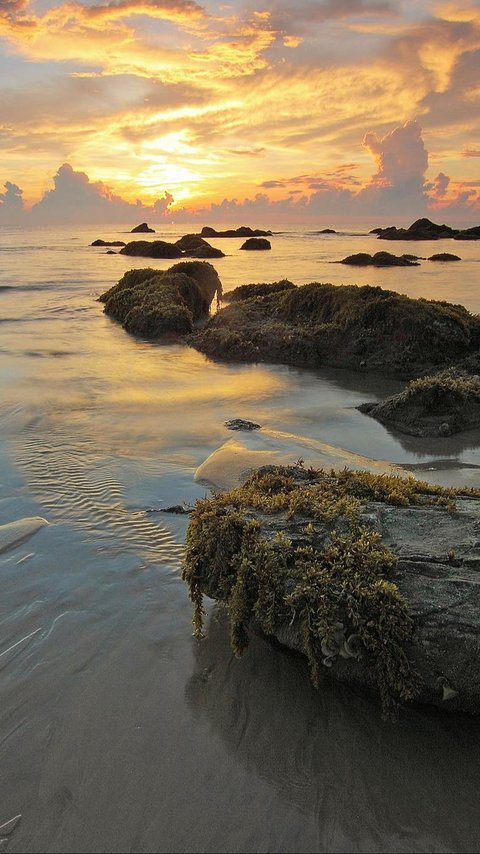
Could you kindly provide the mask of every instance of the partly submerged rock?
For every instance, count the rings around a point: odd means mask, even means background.
[[[154,240],[150,241],[132,241],[125,245],[120,251],[123,254],[131,256],[170,259],[180,258],[183,254],[182,250],[177,245],[161,240]]]
[[[436,375],[423,377],[412,382],[401,392],[378,403],[366,403],[359,406],[359,410],[373,417],[382,423],[395,428],[404,433],[422,437],[436,437],[447,436],[480,426],[480,375],[468,376],[456,371],[447,371]]]
[[[398,256],[393,255],[387,252],[377,252],[373,256],[368,253],[358,253],[348,256],[338,263],[355,266],[395,267],[405,267],[418,266],[418,263],[411,257],[406,255]]]
[[[238,237],[246,238],[253,237],[267,237],[272,235],[271,231],[259,229],[253,229],[249,227],[242,226],[236,229],[230,229],[222,231],[217,231],[211,227],[206,226],[202,228],[200,236],[205,237],[235,238]]]
[[[454,254],[448,253],[438,253],[433,255],[428,258],[429,261],[445,262],[460,261],[461,259],[460,257]]]
[[[91,243],[91,247],[97,247],[118,246],[122,246],[122,247],[126,245],[125,241],[106,241],[102,239],[97,239]]]
[[[154,229],[150,228],[146,222],[144,222],[134,227],[131,231],[131,233],[155,233]]]
[[[269,250],[272,248],[269,240],[265,238],[254,238],[248,238],[240,248],[241,250],[254,251],[262,251]]]
[[[475,226],[473,227],[459,231],[454,237],[455,240],[480,240],[480,226]]]
[[[407,228],[397,228],[393,226],[381,229],[375,229],[374,232],[378,234],[378,239],[395,240],[436,240],[446,238],[453,238],[459,233],[459,229],[454,229],[444,224],[439,225],[434,223],[427,218],[420,218],[413,223]]]
[[[128,332],[152,338],[170,334],[185,335],[192,332],[195,323],[205,318],[208,314],[211,303],[215,295],[220,296],[222,288],[218,275],[210,263],[198,261],[186,261],[178,263],[164,272],[149,268],[128,271],[117,284],[102,295],[99,300],[105,303],[105,313],[121,323]]]
[[[225,254],[220,250],[211,246],[208,242],[198,235],[194,234],[188,234],[177,240],[175,245],[180,248],[185,255],[192,258],[202,258],[206,259],[211,258],[220,258],[225,257]]]
[[[385,716],[391,715],[402,702],[417,700],[452,710],[480,713],[480,493],[464,494],[404,478],[371,475],[364,472],[331,472],[269,466],[253,474],[240,489],[198,502],[190,518],[184,574],[195,607],[194,622],[196,634],[201,635],[203,594],[226,603],[230,617],[232,647],[238,656],[247,648],[249,629],[257,629],[307,656],[314,684],[320,686],[324,673],[343,681],[366,685],[379,694]]]
[[[442,302],[414,299],[378,287],[336,286],[328,284],[313,283],[255,297],[231,302],[212,317],[204,329],[191,338],[191,344],[211,357],[230,360],[279,362],[314,367],[325,365],[379,373],[411,379],[420,374],[438,370],[480,352],[480,317],[472,315],[462,306]]]

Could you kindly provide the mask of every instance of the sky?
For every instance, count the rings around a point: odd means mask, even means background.
[[[48,0],[0,0],[0,223],[43,222],[124,222],[138,220],[272,223],[380,217],[380,224],[428,215],[437,221],[480,221],[480,2],[447,0],[278,0],[217,2],[194,0],[124,0],[52,3]]]

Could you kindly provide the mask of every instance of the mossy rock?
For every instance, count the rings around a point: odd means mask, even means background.
[[[454,254],[450,253],[438,253],[433,255],[428,258],[429,261],[445,262],[460,261],[461,259],[460,257]]]
[[[105,303],[105,313],[121,323],[128,332],[151,338],[158,338],[169,334],[185,336],[193,331],[194,324],[206,317],[215,294],[221,295],[221,284],[215,269],[207,262],[192,261],[178,263],[166,271],[160,271],[150,268],[127,271],[117,284],[102,295],[99,300]]]
[[[396,256],[386,252],[377,252],[373,256],[367,253],[359,253],[346,257],[338,263],[354,266],[396,267],[405,267],[418,266],[417,261],[411,259],[415,256],[406,256],[408,255]]]
[[[241,488],[198,502],[190,518],[183,576],[194,604],[195,635],[202,636],[204,594],[226,604],[230,618],[232,648],[238,656],[247,648],[250,629],[258,629],[308,656],[313,684],[318,686],[328,672],[346,681],[368,685],[379,693],[384,715],[394,714],[399,704],[416,699],[471,711],[480,711],[480,670],[477,663],[480,646],[480,594],[475,568],[469,569],[474,549],[466,533],[480,523],[480,492],[447,490],[411,479],[351,471],[333,472],[306,470],[298,466],[287,468],[264,467],[249,478]],[[462,608],[456,609],[455,599],[463,594]],[[461,578],[452,568],[462,564]],[[426,548],[425,558],[418,554]]]
[[[378,287],[336,286],[329,284],[312,283],[307,285],[271,292],[255,298],[232,301],[213,316],[204,329],[192,338],[192,344],[210,357],[231,360],[280,362],[311,367],[325,365],[372,371],[408,379],[470,357],[480,349],[480,318],[472,315],[462,306],[443,302],[414,299]]]
[[[423,377],[409,383],[403,391],[379,403],[370,403],[362,404],[359,409],[382,423],[396,428],[401,432],[422,437],[445,437],[480,426],[480,376],[474,375],[470,376],[454,370],[450,370],[431,376]]]

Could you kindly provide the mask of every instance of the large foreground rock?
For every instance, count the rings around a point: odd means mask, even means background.
[[[401,702],[415,700],[478,714],[480,707],[480,495],[457,494],[411,480],[356,472],[328,473],[302,469],[265,467],[252,476],[240,489],[198,503],[190,519],[184,575],[195,606],[195,628],[200,633],[203,594],[226,603],[230,614],[232,646],[238,655],[247,647],[249,628],[258,629],[308,657],[313,680],[317,685],[326,671],[342,681],[366,685],[379,693],[387,716]]]
[[[99,299],[105,304],[105,313],[122,324],[128,332],[151,338],[157,338],[167,335],[185,335],[192,332],[195,324],[207,316],[214,296],[220,297],[222,289],[221,283],[213,266],[207,262],[190,261],[178,263],[164,272],[150,268],[127,271],[117,284],[104,293]]]
[[[326,365],[380,373],[409,379],[424,373],[435,371],[478,353],[480,346],[480,318],[472,315],[462,306],[440,302],[414,299],[377,287],[336,286],[316,283],[284,289],[275,282],[270,293],[265,286],[255,292],[253,287],[237,292],[237,299],[221,309],[191,341],[194,346],[211,357],[229,360],[281,362],[312,367]]]

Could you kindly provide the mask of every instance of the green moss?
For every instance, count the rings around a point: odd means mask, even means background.
[[[288,280],[285,279],[277,282],[269,283],[248,284],[239,286],[232,290],[224,294],[222,298],[223,302],[235,302],[260,296],[265,296],[269,294],[293,289],[296,286]]]
[[[240,488],[197,503],[189,525],[183,577],[189,587],[194,607],[194,627],[196,636],[202,635],[204,592],[226,603],[230,614],[232,648],[239,656],[248,644],[248,626],[253,620],[272,635],[277,628],[295,623],[300,626],[314,684],[318,686],[324,665],[329,663],[328,649],[335,649],[339,633],[346,638],[356,638],[361,645],[380,695],[384,714],[391,715],[399,703],[413,699],[418,693],[420,683],[407,655],[414,627],[405,603],[396,586],[387,580],[397,558],[382,544],[379,534],[364,527],[361,520],[361,507],[371,501],[404,506],[428,504],[452,510],[457,492],[407,478],[350,471],[307,471],[298,467],[260,469]],[[292,541],[281,534],[272,536],[272,518],[276,515],[281,520],[301,518],[301,532]]]

